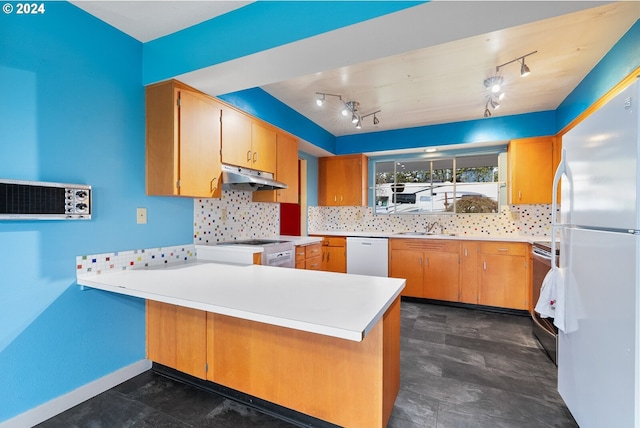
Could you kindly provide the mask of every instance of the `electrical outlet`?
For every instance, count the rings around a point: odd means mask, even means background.
[[[146,224],[147,222],[147,212],[146,208],[137,208],[137,215],[136,213],[137,219],[137,224]]]
[[[227,220],[227,208],[222,208],[221,211],[221,220],[222,222],[226,222]]]
[[[511,213],[512,219],[514,221],[516,221],[520,220],[520,212],[517,212],[515,211]]]
[[[362,220],[362,212],[361,210],[357,210],[356,213],[356,220],[358,221]]]

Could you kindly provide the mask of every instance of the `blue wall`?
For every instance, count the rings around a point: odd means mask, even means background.
[[[0,107],[0,177],[7,178],[91,184],[94,192],[94,219],[86,221],[0,221],[0,421],[8,419],[145,357],[145,322],[143,301],[97,291],[81,291],[75,283],[75,256],[87,254],[192,243],[193,199],[145,197],[145,165],[144,88],[142,84],[142,44],[65,2],[47,2],[45,15],[0,14],[0,81],[4,82]],[[136,225],[135,207],[148,207],[148,225]]]

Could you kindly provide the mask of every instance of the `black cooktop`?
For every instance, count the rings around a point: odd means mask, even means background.
[[[278,240],[260,239],[251,239],[249,240],[238,240],[218,243],[217,245],[249,245],[262,246],[272,244],[284,243],[289,241]]]

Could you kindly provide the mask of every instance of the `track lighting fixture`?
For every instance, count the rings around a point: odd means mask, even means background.
[[[504,92],[501,92],[504,79],[504,77],[498,74],[501,68],[514,62],[519,62],[521,66],[520,69],[520,74],[522,78],[530,74],[530,68],[525,63],[525,58],[538,52],[536,50],[525,55],[516,58],[503,64],[496,66],[494,75],[484,80],[484,87],[491,92],[485,104],[484,118],[492,116],[492,112],[488,109],[490,105],[493,110],[497,110],[500,106],[499,100],[501,100],[504,96]]]
[[[379,125],[380,121],[376,114],[382,112],[380,110],[364,115],[360,115],[359,111],[360,109],[360,105],[358,101],[343,101],[342,96],[340,95],[321,92],[316,92],[317,97],[316,99],[316,103],[319,107],[323,106],[326,101],[326,97],[336,97],[342,102],[343,106],[341,113],[344,116],[348,116],[351,112],[351,120],[354,125],[356,125],[356,129],[362,129],[362,119],[367,117],[373,115],[373,125]]]

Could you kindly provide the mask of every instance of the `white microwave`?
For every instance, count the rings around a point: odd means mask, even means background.
[[[72,184],[0,179],[0,220],[46,220],[67,219],[71,220],[80,219],[86,220],[91,219],[92,205],[92,199],[91,186],[80,184]]]

